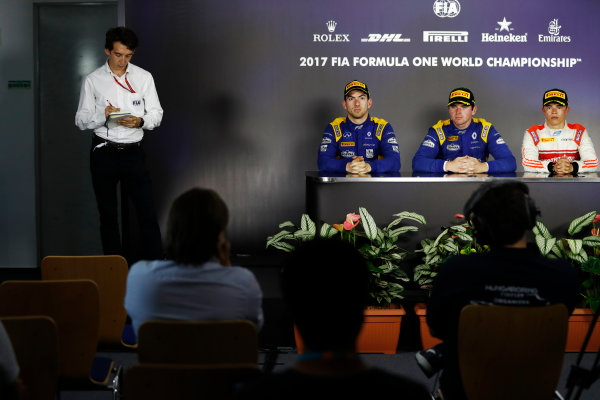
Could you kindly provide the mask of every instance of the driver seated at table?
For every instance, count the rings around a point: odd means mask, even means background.
[[[345,86],[342,104],[347,113],[346,117],[337,118],[328,124],[323,135],[318,158],[318,166],[320,171],[335,172],[346,172],[352,174],[369,174],[374,173],[397,172],[401,167],[399,148],[392,126],[385,120],[370,116],[368,112],[373,103],[366,84],[355,80]]]
[[[489,174],[514,172],[516,168],[516,160],[504,140],[491,123],[481,118],[473,118],[477,111],[474,95],[468,88],[457,88],[450,92],[448,103],[449,120],[441,120],[431,127],[412,160],[413,171],[434,172],[440,173],[445,172],[472,174],[488,173]],[[490,154],[494,157],[493,161],[488,160]]]

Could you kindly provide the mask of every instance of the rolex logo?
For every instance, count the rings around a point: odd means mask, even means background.
[[[327,26],[329,32],[332,33],[334,32],[337,25],[337,22],[333,20],[330,20],[326,22],[326,26]]]

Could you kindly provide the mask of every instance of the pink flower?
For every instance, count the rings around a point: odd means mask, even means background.
[[[596,223],[600,221],[600,214],[598,214],[593,221],[593,223]]]
[[[458,220],[465,219],[465,216],[462,214],[456,213],[454,216],[455,219]]]
[[[360,215],[354,213],[350,213],[346,215],[346,220],[343,224],[344,229],[347,230],[351,230],[357,226],[360,220]]]

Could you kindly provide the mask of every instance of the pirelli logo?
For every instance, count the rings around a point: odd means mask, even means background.
[[[448,139],[448,141],[458,141],[458,136],[449,136]]]
[[[464,97],[468,99],[470,99],[471,96],[469,92],[458,90],[451,93],[450,96],[451,99],[455,97]]]
[[[550,142],[555,142],[555,138],[541,138],[541,142],[543,143]]]
[[[560,98],[565,99],[565,95],[563,92],[557,91],[550,91],[545,94],[545,99],[547,99],[551,97],[556,97]]]
[[[349,88],[354,87],[360,87],[364,89],[366,89],[366,85],[358,81],[354,81],[345,86],[345,90],[347,91]]]
[[[342,147],[354,147],[356,145],[355,142],[343,142],[339,145]]]

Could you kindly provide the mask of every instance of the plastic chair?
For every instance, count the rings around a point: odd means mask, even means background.
[[[519,400],[552,399],[561,373],[567,330],[568,312],[563,304],[544,307],[520,307],[469,305],[462,309],[459,322],[458,343],[459,366],[465,392],[470,400],[484,400],[504,399]]]
[[[140,363],[171,363],[194,364],[247,363],[256,364],[258,360],[258,350],[257,331],[255,326],[252,322],[245,320],[232,320],[228,321],[147,321],[140,326],[138,334],[138,358]]]
[[[57,391],[59,371],[58,358],[58,342],[56,325],[50,317],[44,316],[26,316],[24,317],[4,317],[0,318],[11,341],[20,370],[20,377],[27,389],[29,398],[41,400],[55,400]]]
[[[118,347],[122,345],[128,347],[136,347],[135,338],[124,334],[124,329],[127,315],[124,305],[128,267],[127,261],[120,255],[101,255],[99,256],[48,256],[43,259],[41,265],[41,275],[43,280],[91,279],[96,283],[99,293],[100,320],[99,333],[99,346]]]
[[[126,372],[123,380],[124,398],[128,400],[151,400],[168,399],[172,400],[203,399],[230,399],[237,384],[260,376],[260,371],[256,364],[231,364],[209,365],[177,364],[141,364],[130,367]]]
[[[0,316],[20,316],[43,315],[52,318],[56,325],[58,334],[59,390],[74,390],[78,389],[111,388],[109,384],[114,365],[112,360],[102,357],[95,357],[98,340],[99,314],[98,288],[92,280],[66,280],[64,281],[5,281],[0,286]]]

